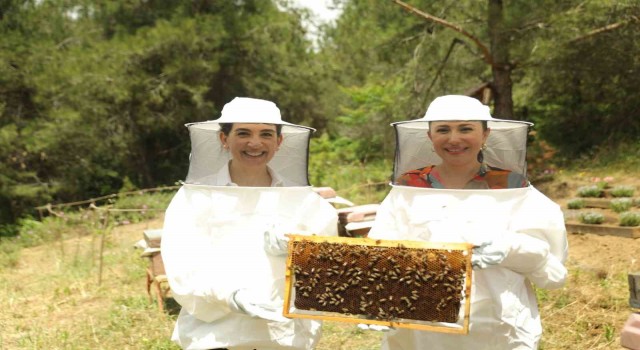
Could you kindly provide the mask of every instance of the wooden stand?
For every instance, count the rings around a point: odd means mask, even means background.
[[[568,232],[575,233],[586,234],[586,233],[602,235],[610,235],[622,237],[633,238],[640,238],[640,227],[628,227],[609,225],[602,225],[583,224],[575,223],[566,223],[566,228]]]
[[[158,307],[161,311],[164,311],[164,302],[167,297],[169,297],[170,289],[166,275],[163,261],[160,249],[162,238],[162,229],[148,229],[143,231],[143,236],[146,243],[146,248],[141,257],[148,259],[148,267],[146,270],[146,285],[147,291],[150,301],[154,300],[151,291],[152,287],[154,288]]]
[[[636,350],[640,350],[640,313],[631,313],[622,330],[620,340],[621,338],[621,345],[626,348]],[[629,291],[630,295],[629,300],[630,306],[635,309],[640,309],[640,273],[629,273],[628,276]]]
[[[170,289],[163,264],[162,257],[160,252],[156,252],[149,256],[149,265],[146,271],[147,273],[146,286],[148,295],[150,300],[153,301],[153,296],[151,292],[152,286],[155,291],[157,304],[160,311],[164,311],[164,302],[167,297],[169,297]]]

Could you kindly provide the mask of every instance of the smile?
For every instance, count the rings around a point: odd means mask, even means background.
[[[264,151],[252,151],[254,152],[247,151],[243,151],[242,153],[247,156],[252,157],[260,157],[266,154],[268,152]]]
[[[467,152],[468,147],[445,147],[444,150],[452,154],[460,154],[465,152],[466,150]]]

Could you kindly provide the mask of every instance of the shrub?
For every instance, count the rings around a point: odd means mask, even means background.
[[[629,210],[633,205],[633,200],[629,198],[618,198],[611,200],[610,207],[614,212],[618,213],[621,213]]]
[[[579,197],[601,197],[603,192],[603,189],[598,186],[594,185],[589,185],[591,186],[583,186],[578,188],[577,192]]]
[[[633,187],[629,186],[617,186],[612,189],[611,190],[610,192],[613,197],[632,197],[634,193],[635,189]]]
[[[0,238],[0,271],[2,271],[6,268],[12,268],[16,267],[19,261],[20,256],[21,252],[21,245],[17,243],[15,238]]]
[[[619,222],[620,226],[640,226],[640,213],[636,212],[625,212],[621,214],[620,213]]]
[[[582,213],[579,217],[579,218],[582,223],[589,224],[602,224],[604,221],[604,215],[600,213],[594,212],[588,212],[586,213]]]
[[[567,207],[570,209],[581,209],[585,207],[585,201],[582,199],[576,198],[578,199],[574,199],[570,200],[567,204]]]
[[[607,181],[597,181],[595,186],[603,190],[610,187]]]

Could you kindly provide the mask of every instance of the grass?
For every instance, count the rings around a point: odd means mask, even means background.
[[[0,250],[0,349],[179,349],[169,340],[175,321],[175,313],[161,313],[145,293],[145,262],[133,248],[134,243],[142,237],[142,230],[161,227],[162,219],[150,211],[141,216],[114,217],[117,224],[106,237],[102,284],[98,284],[100,241],[103,235],[96,212],[67,212],[61,217],[51,217],[43,221],[33,220],[24,225],[21,237],[1,241]],[[540,348],[545,350],[566,349],[618,349],[620,331],[629,313],[626,273],[640,269],[635,257],[640,249],[640,242],[623,238],[585,235],[570,235],[570,256],[566,264],[570,273],[566,286],[557,290],[536,289],[544,331]],[[370,174],[366,174],[358,167],[343,170],[343,176],[322,184],[334,187],[340,195],[359,204],[377,202],[385,196],[388,188],[357,184],[385,181],[382,169],[388,165],[381,164]],[[325,322],[319,350],[339,349],[358,350],[379,349],[381,333],[360,331],[354,324]],[[609,175],[618,177],[623,175],[597,168],[591,172],[575,168],[559,172],[548,185],[550,189],[570,187],[581,181],[587,183],[591,177]],[[153,201],[142,196],[126,204],[113,203],[118,207],[140,206]],[[159,199],[158,206],[166,205]],[[561,184],[572,180],[568,186]]]
[[[3,331],[0,335],[0,349],[42,349],[46,348],[83,349],[180,349],[169,341],[176,315],[158,312],[156,304],[147,297],[145,287],[145,275],[146,261],[139,257],[140,252],[133,249],[133,244],[142,237],[142,230],[162,225],[160,219],[149,222],[116,227],[108,237],[105,251],[103,283],[98,286],[99,236],[80,236],[70,227],[63,240],[24,249],[20,262],[15,267],[0,269],[0,306],[3,310],[0,321]],[[377,349],[381,335],[374,332],[364,332],[354,325],[328,322],[324,329],[325,336],[317,349]]]
[[[63,242],[51,242],[35,247],[25,248],[17,266],[0,270],[0,324],[3,330],[0,334],[0,349],[94,349],[179,349],[169,341],[176,314],[159,313],[154,302],[148,299],[144,284],[146,263],[131,246],[142,236],[142,230],[161,226],[160,218],[147,222],[115,227],[109,236],[104,262],[104,273],[102,286],[97,284],[99,236],[78,236],[71,228]],[[615,344],[622,325],[629,313],[626,275],[629,265],[623,259],[602,265],[593,259],[594,251],[572,255],[567,263],[570,274],[566,286],[557,290],[537,290],[544,330],[541,349],[608,349]],[[361,331],[353,324],[326,322],[323,327],[323,337],[317,349],[323,350],[336,349],[360,350],[379,348],[381,333]],[[570,235],[570,245],[579,251],[586,247],[596,250],[607,241],[605,237],[597,237],[593,245],[586,236]],[[623,244],[628,244],[624,238],[616,238]],[[602,260],[611,261],[610,257],[602,256]],[[640,243],[634,243],[636,251]]]
[[[109,243],[105,253],[102,284],[98,285],[98,251],[100,240],[95,236],[77,236],[70,230],[68,238],[27,249],[23,252],[22,263],[11,269],[3,269],[0,273],[4,288],[0,292],[1,297],[0,306],[4,310],[0,319],[3,330],[0,348],[15,349],[32,349],[49,348],[82,349],[92,348],[101,349],[177,349],[167,340],[173,324],[172,316],[161,314],[148,299],[144,290],[145,263],[133,249],[133,244],[141,235],[131,235],[142,231],[136,230],[116,230],[112,236],[107,237]]]
[[[358,164],[354,165],[347,163],[339,163],[331,166],[332,172],[320,177],[311,177],[312,184],[320,184],[331,187],[336,191],[338,195],[348,199],[357,205],[375,203],[380,203],[390,190],[389,184],[391,175],[392,163],[385,161],[377,161],[364,164]],[[323,165],[317,164],[318,167]]]
[[[630,313],[628,302],[627,278],[625,273],[605,273],[605,266],[595,267],[584,264],[589,260],[575,260],[570,258],[567,264],[570,274],[566,286],[559,290],[545,291],[538,290],[538,295],[544,330],[541,349],[618,349],[615,345],[624,322]],[[619,272],[626,270],[627,266],[622,263],[617,263],[609,269]],[[580,244],[587,243],[580,236],[569,236],[578,240]]]

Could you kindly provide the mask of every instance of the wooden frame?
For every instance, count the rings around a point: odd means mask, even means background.
[[[147,277],[146,280],[146,286],[149,299],[153,302],[153,297],[151,291],[152,285],[155,291],[157,304],[160,311],[164,311],[164,305],[165,299],[170,295],[170,289],[167,278],[165,274],[164,266],[161,254],[160,252],[157,252],[148,257],[149,262],[149,266],[146,270]]]
[[[636,272],[632,273],[628,273],[629,297],[629,302],[631,307],[636,309],[640,309],[640,272]]]
[[[472,273],[471,258],[473,245],[466,243],[444,243],[413,241],[377,240],[366,238],[332,237],[322,236],[289,235],[289,253],[287,258],[285,278],[285,295],[283,315],[289,318],[303,318],[321,320],[327,320],[352,323],[379,325],[395,328],[405,328],[454,334],[468,334],[469,322]],[[403,319],[399,321],[362,318],[352,314],[347,315],[336,312],[313,311],[306,313],[297,313],[291,312],[292,298],[295,291],[294,284],[295,276],[293,264],[293,255],[294,243],[300,241],[338,243],[347,245],[370,246],[397,248],[401,246],[407,248],[447,250],[457,250],[467,252],[464,258],[465,270],[464,274],[465,280],[463,290],[462,308],[465,312],[460,326],[460,320],[456,323],[437,323],[424,321]]]

